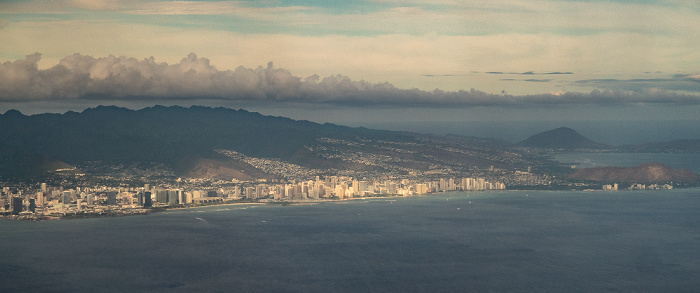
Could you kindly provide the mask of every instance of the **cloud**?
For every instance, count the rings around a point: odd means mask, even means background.
[[[534,82],[539,82],[541,83],[550,82],[553,80],[549,79],[516,79],[508,78],[506,79],[498,79],[501,81],[517,81]]]
[[[145,3],[132,10],[124,10],[124,13],[142,15],[233,15],[242,16],[248,18],[260,18],[267,19],[274,14],[299,12],[312,10],[312,7],[296,6],[260,7],[253,7],[244,5],[245,2],[237,1],[217,1],[213,2],[205,1],[161,1],[159,2],[153,2]]]
[[[15,1],[0,1],[0,14],[15,13],[43,14],[75,12],[74,19],[85,19],[84,12],[105,11],[115,11],[120,13],[109,15],[109,19],[120,18],[122,22],[134,21],[134,16],[174,16],[164,22],[161,17],[155,22],[161,25],[174,23],[195,28],[212,25],[232,31],[249,33],[253,25],[260,31],[293,31],[303,34],[396,34],[424,35],[432,33],[475,36],[505,34],[548,34],[574,36],[617,32],[659,36],[677,35],[681,38],[690,38],[696,36],[700,30],[697,3],[682,2],[671,5],[663,2],[625,3],[618,1],[560,1],[538,0],[458,1],[449,0],[436,1],[367,1],[352,5],[353,9],[335,9],[340,5],[314,1],[313,6],[285,6],[285,1],[196,1],[82,0],[19,0]],[[256,19],[261,23],[240,25],[240,19]],[[195,16],[210,15],[216,18],[182,18],[182,16]],[[154,21],[141,18],[142,23]]]
[[[559,71],[553,72],[548,72],[540,73],[532,71],[529,71],[525,72],[519,74],[521,75],[568,75],[575,74],[572,72],[557,72]]]
[[[132,1],[119,1],[109,0],[111,1],[103,0],[68,0],[67,4],[77,8],[80,8],[90,10],[115,10],[119,8],[126,3],[119,3],[122,2],[134,2]]]
[[[65,14],[75,10],[100,11],[114,11],[132,5],[138,4],[139,0],[57,0],[53,1],[35,0],[21,0],[17,1],[4,1],[0,2],[0,14]]]
[[[0,64],[0,101],[63,100],[80,99],[95,100],[133,100],[166,99],[181,100],[204,99],[238,100],[268,102],[289,102],[354,105],[436,106],[440,107],[501,106],[535,106],[569,104],[603,104],[660,103],[700,104],[700,96],[674,94],[663,90],[640,93],[631,91],[595,90],[589,93],[565,93],[517,96],[488,94],[475,89],[454,91],[407,89],[400,89],[387,82],[373,83],[340,75],[299,77],[284,69],[274,67],[272,62],[254,69],[240,66],[234,70],[219,70],[206,58],[197,57],[193,52],[176,64],[159,63],[152,57],[140,60],[122,56],[94,57],[77,53],[60,60],[59,64],[44,70],[37,69],[41,54],[34,53],[22,60],[10,61]],[[678,78],[699,84],[700,77],[696,75],[686,75]],[[599,84],[616,80],[597,80]],[[526,80],[541,83],[549,80]]]
[[[577,80],[573,84],[584,86],[592,86],[603,89],[614,89],[631,91],[639,93],[643,93],[653,91],[678,91],[700,93],[700,74],[676,74],[667,78],[647,78],[625,79],[597,79]]]
[[[482,73],[489,74],[500,74],[521,75],[571,75],[575,73],[571,72],[557,72],[559,71],[553,72],[546,72],[540,73],[542,72],[528,71],[519,73],[517,72],[511,72],[491,71],[487,71],[489,72],[484,72]],[[476,73],[480,73],[478,72],[473,72]]]

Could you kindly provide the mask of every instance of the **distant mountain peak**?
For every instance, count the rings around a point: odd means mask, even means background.
[[[564,132],[564,131],[568,132],[572,132],[577,133],[574,129],[567,127],[561,127],[557,128],[550,131],[559,131]]]
[[[25,115],[19,111],[14,109],[12,109],[7,111],[1,116],[10,117],[24,117]]]
[[[583,136],[573,129],[566,127],[562,127],[547,131],[536,134],[518,143],[519,146],[535,148],[562,149],[590,149],[605,148],[606,145],[595,142]]]

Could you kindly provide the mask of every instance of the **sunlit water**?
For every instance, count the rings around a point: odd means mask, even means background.
[[[700,284],[700,188],[668,191],[598,192],[537,192],[445,193],[413,198],[388,198],[292,206],[221,206],[172,211],[142,216],[34,222],[0,221],[0,292],[149,292],[253,292],[257,291],[296,292],[365,292],[372,291],[409,292],[493,292],[516,291],[553,292],[694,292]]]

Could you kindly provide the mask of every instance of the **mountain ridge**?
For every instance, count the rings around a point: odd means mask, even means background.
[[[26,149],[78,167],[90,161],[90,167],[99,166],[137,165],[143,162],[150,162],[167,167],[180,176],[205,176],[215,178],[237,176],[248,179],[266,179],[272,176],[252,170],[266,167],[263,165],[253,167],[256,158],[277,161],[265,164],[294,164],[304,168],[343,171],[382,172],[387,171],[405,173],[424,171],[442,166],[446,170],[495,167],[509,168],[516,164],[525,165],[519,154],[515,158],[499,159],[514,155],[488,140],[454,136],[450,137],[342,126],[330,123],[321,124],[313,122],[220,107],[215,108],[196,106],[186,108],[178,106],[157,106],[134,110],[113,106],[100,106],[77,112],[70,111],[63,114],[39,114],[26,116],[15,110],[0,116],[0,140],[10,147]],[[233,157],[222,156],[217,150],[240,154]]]
[[[4,145],[0,144],[0,177],[14,177],[16,176],[30,178],[37,178],[41,177],[48,172],[54,172],[59,169],[74,169],[74,167],[64,162],[59,161],[42,154],[24,149]]]
[[[10,149],[25,151],[42,160],[25,160],[37,164],[33,170],[51,171],[41,165],[57,165],[74,166],[88,173],[120,166],[136,166],[137,170],[152,170],[151,165],[163,169],[162,176],[202,177],[224,179],[234,177],[244,180],[281,178],[287,175],[282,170],[294,170],[300,174],[336,174],[349,171],[358,176],[421,174],[432,176],[436,171],[469,174],[479,169],[523,169],[540,166],[549,170],[561,170],[562,167],[500,140],[453,135],[422,134],[402,131],[375,130],[362,127],[350,127],[327,123],[319,123],[220,107],[215,108],[200,106],[156,106],[135,110],[113,106],[100,106],[77,112],[71,111],[61,114],[47,113],[27,116],[16,110],[10,110],[0,116],[0,144]],[[527,147],[529,139],[537,147],[547,149],[581,149],[604,146],[582,136],[572,129],[564,127],[534,135],[517,146]],[[1,167],[0,176],[12,175],[22,162],[12,157],[23,157],[13,152],[0,153],[0,161],[6,162]],[[126,170],[118,174],[134,174]]]

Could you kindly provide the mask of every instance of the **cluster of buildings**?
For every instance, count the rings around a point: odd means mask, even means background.
[[[142,187],[116,188],[103,186],[95,187],[77,187],[73,189],[65,189],[61,187],[50,187],[43,183],[38,191],[12,191],[7,187],[3,188],[0,197],[0,214],[8,216],[32,218],[41,217],[60,217],[84,215],[121,215],[145,213],[151,208],[181,206],[188,206],[237,200],[268,202],[331,200],[341,200],[356,197],[387,196],[412,196],[438,192],[455,191],[499,190],[507,188],[500,182],[489,182],[483,178],[441,179],[433,181],[413,182],[409,179],[389,180],[362,180],[340,176],[329,176],[322,179],[318,175],[314,180],[279,183],[269,183],[265,181],[231,183],[219,186],[204,188],[178,182],[177,186],[152,187],[147,184]]]
[[[668,190],[673,189],[673,185],[669,184],[645,184],[635,183],[630,185],[629,185],[628,189],[631,190]],[[608,191],[615,191],[620,190],[620,187],[618,183],[613,183],[615,184],[609,184],[603,185],[603,190]]]
[[[636,183],[631,185],[629,189],[634,190],[666,190],[673,189],[673,185],[667,184],[642,184]]]

